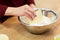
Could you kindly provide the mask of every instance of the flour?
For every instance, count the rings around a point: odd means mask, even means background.
[[[43,26],[48,25],[52,23],[52,20],[45,16],[43,16],[43,18],[41,22],[37,21],[39,22],[28,24],[31,26]]]
[[[28,18],[23,16],[21,19],[21,21],[29,25],[30,26],[42,26],[47,25],[52,23],[52,20],[49,18],[43,15],[41,10],[37,10],[39,11],[36,11],[36,15],[38,15],[32,20],[31,20]]]

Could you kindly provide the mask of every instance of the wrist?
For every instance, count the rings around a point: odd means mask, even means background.
[[[8,7],[6,11],[5,10],[5,14],[6,16],[13,15],[13,13],[16,8],[14,7]]]

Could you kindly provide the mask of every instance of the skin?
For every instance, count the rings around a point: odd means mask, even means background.
[[[33,4],[29,4],[31,5],[25,5],[18,7],[8,7],[5,13],[5,16],[11,16],[9,15],[16,16],[25,16],[32,20],[34,20],[32,19],[36,16],[34,11],[35,5]]]

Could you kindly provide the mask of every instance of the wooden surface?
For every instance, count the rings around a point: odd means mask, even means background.
[[[24,25],[23,27],[19,21],[18,22],[18,17],[12,17],[7,20],[2,24],[0,24],[0,34],[4,34],[8,35],[9,39],[12,40],[54,40],[54,36],[60,34],[60,0],[35,0],[36,4],[37,7],[41,8],[45,7],[43,8],[50,8],[56,11],[58,15],[58,19],[56,23],[52,26],[54,28],[50,30],[52,31],[39,35],[35,35],[28,32],[24,27]]]

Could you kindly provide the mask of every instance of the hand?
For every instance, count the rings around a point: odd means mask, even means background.
[[[33,8],[28,5],[23,5],[25,6],[15,7],[17,8],[12,7],[8,7],[8,8],[5,13],[5,15],[10,15],[21,16],[25,16],[32,20],[35,16],[36,16]]]
[[[34,4],[30,4],[30,7],[35,8],[36,8]]]

